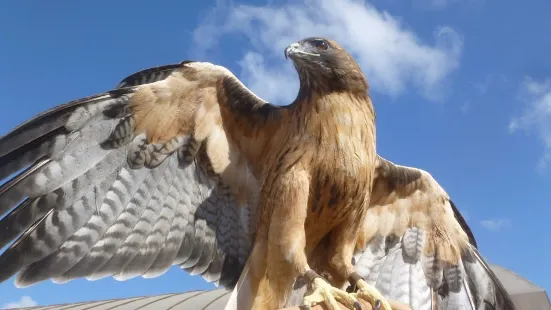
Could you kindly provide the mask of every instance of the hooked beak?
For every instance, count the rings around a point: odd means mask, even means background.
[[[301,44],[297,43],[293,43],[286,47],[284,53],[286,59],[291,58],[293,58],[293,56],[307,56],[305,55],[312,56],[320,56],[320,54],[310,53],[303,50]]]
[[[293,43],[286,47],[284,52],[285,56],[286,60],[287,59],[300,52],[299,47],[300,49],[300,44],[298,43]]]

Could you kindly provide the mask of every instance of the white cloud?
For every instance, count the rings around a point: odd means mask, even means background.
[[[521,86],[521,96],[522,100],[526,105],[521,115],[517,117],[513,117],[508,126],[510,134],[522,130],[528,133],[536,134],[543,146],[544,150],[539,162],[539,168],[546,168],[551,158],[551,78],[541,81],[537,81],[530,77],[526,77]]]
[[[33,307],[38,305],[38,303],[29,296],[23,296],[17,301],[8,303],[3,305],[1,309],[11,309],[18,308]]]
[[[241,63],[242,73],[240,77],[255,92],[269,101],[287,103],[294,98],[298,89],[297,77],[293,67],[283,56],[283,50],[289,44],[310,36],[325,36],[334,39],[344,46],[356,59],[367,76],[373,91],[395,96],[402,94],[410,87],[415,87],[428,98],[437,100],[446,92],[442,82],[459,66],[463,45],[461,37],[450,27],[440,26],[433,31],[433,43],[423,41],[410,29],[386,11],[382,11],[363,1],[355,0],[306,0],[291,2],[284,5],[253,6],[249,5],[219,5],[194,32],[194,48],[219,51],[215,49],[224,35],[237,34],[245,37],[252,45],[251,50],[245,51]]]
[[[482,226],[489,230],[495,231],[499,231],[507,228],[511,225],[511,221],[508,219],[503,218],[499,218],[497,219],[492,219],[482,220],[480,223]]]

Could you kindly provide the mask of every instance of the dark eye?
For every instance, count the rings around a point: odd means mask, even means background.
[[[313,46],[319,50],[326,51],[329,47],[328,43],[324,40],[314,40],[312,43]]]

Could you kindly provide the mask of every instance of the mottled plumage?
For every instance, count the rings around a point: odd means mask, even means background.
[[[368,215],[356,246],[353,262],[355,271],[369,283],[377,288],[386,298],[410,305],[411,309],[470,309],[515,309],[509,295],[478,251],[475,239],[470,228],[445,191],[428,172],[416,168],[397,165],[379,156]],[[324,239],[312,253],[311,266],[321,274],[331,279],[331,271],[327,267],[324,256],[327,251],[327,243]],[[304,279],[300,279],[295,283],[293,291],[286,302],[290,306],[299,304],[306,290],[306,283]],[[454,249],[460,243],[460,252],[456,257]]]
[[[334,41],[310,37],[292,45],[285,51],[296,67],[302,85],[294,102],[282,107],[271,105],[251,92],[226,68],[209,63],[190,61],[143,70],[124,79],[114,90],[57,106],[25,122],[0,139],[0,178],[9,180],[0,187],[0,248],[14,242],[0,255],[0,283],[17,274],[16,285],[23,287],[48,279],[61,283],[82,277],[94,280],[110,276],[120,280],[160,276],[173,265],[234,291],[227,309],[274,309],[289,304],[339,301],[352,308],[357,297],[366,297],[372,302],[386,298],[411,304],[414,309],[452,309],[459,302],[469,309],[478,309],[482,299],[499,301],[497,309],[514,309],[505,302],[507,296],[476,250],[474,237],[444,191],[426,172],[394,165],[376,156],[375,114],[364,75],[352,57]],[[294,281],[306,277],[316,290],[304,297],[304,287]],[[349,282],[358,282],[359,295],[343,292]],[[317,274],[324,275],[332,286],[325,283]]]
[[[235,106],[247,90],[226,69],[206,63],[184,62],[180,64],[141,71],[125,79],[118,88],[110,92],[74,101],[43,113],[13,130],[0,140],[0,170],[2,179],[22,168],[29,167],[0,187],[0,213],[10,212],[0,220],[0,245],[4,246],[19,237],[0,257],[0,280],[5,280],[18,272],[17,285],[26,286],[51,277],[57,283],[80,277],[97,279],[112,275],[121,281],[140,275],[148,277],[163,274],[173,263],[214,283],[231,287],[237,280],[250,251],[255,224],[258,184],[251,172],[252,167],[228,136],[231,130],[250,130],[253,126],[244,120],[222,128],[221,111],[225,107],[230,113],[249,103],[250,110],[265,103],[252,96],[250,101]],[[232,78],[235,82],[223,82]]]

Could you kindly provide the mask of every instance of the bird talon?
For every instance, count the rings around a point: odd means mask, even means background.
[[[360,310],[362,309],[357,299],[350,294],[342,290],[332,286],[322,278],[318,277],[313,280],[311,284],[313,289],[312,293],[305,295],[303,304],[307,306],[314,306],[318,304],[325,303],[327,310],[340,310],[341,308],[338,303],[339,302],[349,309]]]
[[[392,309],[389,303],[376,288],[372,286],[367,283],[362,279],[361,279],[356,282],[358,292],[353,294],[357,298],[361,298],[369,302],[373,306],[374,310],[392,310]]]

